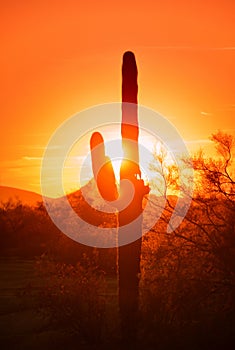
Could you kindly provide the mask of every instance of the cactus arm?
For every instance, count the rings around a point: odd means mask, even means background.
[[[118,195],[115,176],[112,164],[110,158],[105,155],[105,150],[104,141],[102,136],[98,131],[92,134],[90,141],[91,156],[92,162],[92,167],[95,180],[96,180],[97,186],[101,196],[108,201],[113,201],[117,199]]]

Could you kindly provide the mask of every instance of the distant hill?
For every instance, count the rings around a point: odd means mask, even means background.
[[[36,206],[38,202],[42,201],[42,196],[39,194],[35,193],[31,191],[24,190],[11,187],[4,186],[0,186],[0,202],[6,202],[10,200],[14,202],[20,201],[22,204],[32,206]]]
[[[74,211],[82,218],[86,221],[96,226],[100,225],[105,221],[108,227],[112,227],[116,225],[115,213],[114,215],[115,209],[111,207],[101,198],[94,179],[92,179],[87,184],[77,191],[67,194],[67,198]],[[36,206],[38,202],[42,202],[43,200],[41,195],[30,191],[4,186],[0,186],[0,202],[6,202],[10,200],[14,202],[20,201],[23,205]],[[165,206],[163,197],[158,197],[153,194],[149,195],[150,206],[146,213],[147,215],[146,219],[149,220],[149,215],[154,216],[164,208]],[[56,199],[54,198],[46,198],[51,205],[59,207],[65,196]],[[174,207],[177,201],[177,196],[167,196]],[[144,207],[146,204],[146,199],[144,199]]]
[[[85,186],[78,190],[67,195],[67,197],[73,208],[82,205],[84,201],[84,194],[86,199],[89,203],[97,209],[104,209],[105,204],[98,192],[96,184],[93,178]],[[26,205],[35,206],[39,202],[44,201],[41,195],[34,192],[7,186],[0,186],[0,202],[6,202],[10,200],[14,202],[20,201],[22,204]],[[58,202],[64,198],[64,196],[57,198],[48,198],[49,203]]]
[[[40,254],[47,249],[51,249],[51,245],[58,246],[58,241],[62,241],[61,250],[57,253],[62,256],[68,248],[68,256],[71,256],[70,251],[74,249],[74,256],[76,261],[81,245],[77,246],[78,242],[87,245],[102,247],[112,247],[116,245],[118,219],[116,209],[113,210],[100,196],[94,179],[93,179],[80,189],[67,195],[67,199],[73,210],[63,204],[65,203],[65,197],[56,198],[46,198],[46,205],[48,205],[50,216],[47,213],[44,205],[40,206],[37,210],[28,210],[23,207],[9,208],[7,213],[0,212],[0,231],[8,234],[0,236],[0,248],[6,253],[20,255],[25,254],[29,256]],[[143,204],[146,205],[143,216],[143,223],[144,233],[146,233],[157,224],[156,228],[156,232],[164,232],[166,229],[163,222],[157,222],[163,211],[165,221],[169,219],[171,211],[164,211],[166,204],[164,198],[150,194],[148,204],[146,198]],[[42,201],[42,196],[32,192],[9,187],[0,186],[0,202],[5,202],[10,199],[14,202],[20,201],[24,205],[28,205],[32,208]],[[172,196],[167,198],[173,207],[177,201],[177,197]],[[51,218],[56,218],[62,225],[56,226],[53,222]],[[15,240],[15,232],[20,235],[20,240]],[[60,231],[68,233],[69,238],[65,235],[61,235]],[[78,221],[74,211],[82,220]],[[98,232],[97,228],[106,228],[103,230]],[[156,234],[154,230],[153,235]]]

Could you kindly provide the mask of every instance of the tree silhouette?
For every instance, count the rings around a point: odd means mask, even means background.
[[[222,132],[218,132],[210,137],[216,147],[216,152],[213,157],[208,157],[201,151],[192,158],[195,174],[195,185],[194,194],[188,213],[179,227],[170,233],[165,232],[167,225],[174,210],[177,199],[172,193],[176,193],[179,186],[178,171],[168,163],[165,152],[156,152],[154,156],[156,162],[151,163],[151,168],[156,171],[156,179],[161,179],[156,184],[160,186],[165,183],[166,188],[162,190],[161,195],[165,197],[164,210],[159,221],[144,238],[142,245],[141,302],[143,334],[151,339],[157,337],[158,345],[170,339],[170,345],[163,348],[173,348],[174,337],[184,339],[184,348],[207,349],[216,343],[221,348],[234,348],[235,290],[235,265],[234,261],[235,247],[235,193],[233,148],[234,144],[233,137]],[[152,205],[161,206],[161,200],[152,201]],[[189,162],[185,158],[185,167]]]

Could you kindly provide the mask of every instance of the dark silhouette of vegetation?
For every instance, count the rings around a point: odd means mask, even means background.
[[[138,343],[134,348],[155,349],[233,349],[235,344],[235,255],[233,145],[232,137],[222,133],[218,133],[211,138],[217,147],[217,155],[209,159],[201,152],[193,158],[195,170],[195,191],[189,212],[180,226],[171,234],[166,233],[166,226],[174,208],[177,199],[168,191],[177,189],[177,172],[161,157],[162,167],[158,167],[158,176],[165,176],[167,204],[161,218],[155,227],[143,237],[140,276],[140,312],[136,326]],[[5,282],[0,287],[1,309],[0,317],[2,332],[0,339],[1,348],[17,348],[31,349],[33,344],[35,349],[89,348],[131,348],[121,342],[118,314],[118,301],[116,277],[116,249],[96,249],[83,246],[71,240],[57,230],[47,215],[43,205],[39,204],[37,208],[31,208],[18,203],[9,202],[1,205],[0,217],[1,229],[1,280]],[[83,204],[82,198],[77,192],[74,202],[81,198],[80,208]],[[28,331],[33,323],[38,324],[33,331]],[[19,324],[25,327],[19,330]]]
[[[233,148],[234,142],[232,136],[219,132],[211,136],[216,146],[217,153],[214,158],[206,158],[201,150],[194,158],[193,162],[195,171],[195,188],[190,209],[181,225],[172,233],[166,234],[166,225],[175,207],[176,197],[168,194],[178,190],[178,174],[175,168],[168,165],[163,151],[155,155],[156,164],[152,166],[156,171],[161,184],[165,184],[162,194],[165,198],[167,203],[160,221],[144,239],[142,262],[142,286],[143,334],[148,337],[150,344],[155,341],[154,329],[161,336],[160,341],[170,347],[174,339],[179,348],[184,347],[199,349],[221,348],[232,349],[235,343],[235,302],[235,266],[234,262],[235,244],[235,231],[234,227],[235,209],[235,192],[233,154]],[[185,167],[187,167],[187,160],[185,160]],[[178,215],[182,215],[179,210]]]

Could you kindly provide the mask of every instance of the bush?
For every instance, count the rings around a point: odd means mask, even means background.
[[[105,282],[104,275],[97,267],[97,266],[84,256],[84,260],[86,264],[77,263],[76,265],[68,264],[54,261],[44,254],[37,261],[37,272],[43,280],[43,286],[39,298],[39,308],[43,315],[51,320],[53,326],[64,331],[67,334],[74,335],[79,339],[88,342],[94,342],[101,341],[103,332],[105,327],[105,305],[104,294],[106,286]]]

